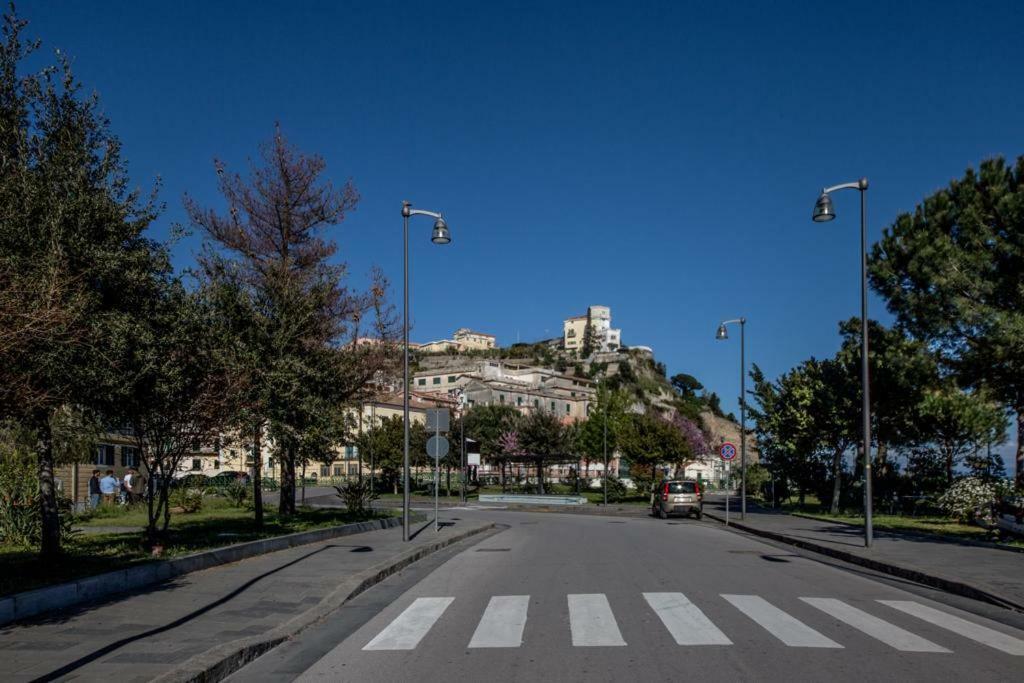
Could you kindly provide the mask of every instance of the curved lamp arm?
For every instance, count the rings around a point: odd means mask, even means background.
[[[829,194],[835,191],[846,189],[854,189],[863,191],[868,188],[868,182],[867,178],[862,178],[857,181],[853,182],[844,183],[825,188],[822,190],[822,194]]]

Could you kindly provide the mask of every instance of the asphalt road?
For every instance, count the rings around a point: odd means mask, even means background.
[[[491,518],[509,528],[478,543],[462,545],[417,564],[363,594],[320,625],[250,664],[231,678],[236,681],[620,681],[632,679],[730,681],[813,681],[1020,680],[1024,669],[1024,625],[1012,613],[994,614],[995,608],[942,598],[940,594],[802,555],[707,522],[453,509],[442,515]]]

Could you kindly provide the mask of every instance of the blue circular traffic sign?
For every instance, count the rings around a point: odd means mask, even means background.
[[[736,457],[737,453],[736,446],[730,442],[726,442],[721,445],[720,452],[721,458],[726,461],[732,461]]]

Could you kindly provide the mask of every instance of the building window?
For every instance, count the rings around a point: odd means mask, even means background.
[[[100,465],[114,466],[114,445],[102,444],[98,446],[95,464]]]
[[[499,397],[499,402],[503,404],[505,401],[505,396],[504,394],[500,394]]]
[[[535,408],[539,408],[539,399],[534,399],[533,404]]]
[[[346,460],[351,460],[355,458],[356,449],[352,446],[345,446],[345,454],[344,456]]]
[[[570,338],[574,338],[576,335],[575,329],[570,329],[568,332],[567,336]]]
[[[456,380],[456,376],[449,376],[448,379],[448,383],[454,383]]]
[[[570,414],[570,404],[566,402],[565,409],[566,414]]]
[[[358,475],[358,466],[351,463],[348,467],[348,473],[350,476],[354,476]]]
[[[133,447],[125,446],[121,446],[121,466],[126,467],[137,468],[140,464],[138,449]]]
[[[420,378],[418,381],[418,385],[421,386],[426,386],[426,379],[424,378]]]
[[[468,399],[467,404],[470,406],[474,406],[475,404],[475,400],[473,399]]]
[[[325,477],[329,476],[329,466],[327,465],[321,465],[320,468],[320,476]]]
[[[551,405],[551,411],[554,412],[555,412],[556,408],[556,402],[554,401],[552,401],[550,405]]]
[[[200,458],[193,458],[192,460],[191,467],[192,471],[202,471],[202,462]]]
[[[523,400],[521,396],[517,396],[516,399],[517,406],[521,406],[523,402]]]
[[[338,465],[335,465],[333,469],[333,476],[338,477],[344,476],[343,475],[343,470],[342,466]]]
[[[220,460],[215,459],[213,462],[213,469],[218,470],[219,470],[221,465]]]

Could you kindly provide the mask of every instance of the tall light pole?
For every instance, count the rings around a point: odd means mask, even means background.
[[[432,237],[432,243],[442,245],[450,243],[451,237],[447,224],[440,213],[414,209],[409,201],[402,202],[403,229],[403,358],[403,408],[404,430],[403,489],[403,541],[410,541],[410,429],[409,406],[410,385],[409,376],[409,217],[416,215],[424,215],[435,219]]]
[[[835,216],[830,194],[836,191],[846,189],[854,189],[860,192],[861,221],[860,248],[861,274],[861,325],[862,347],[862,447],[864,462],[865,547],[871,548],[873,540],[872,513],[872,468],[870,447],[871,443],[869,375],[867,298],[866,191],[868,187],[868,179],[862,178],[857,181],[837,185],[823,189],[815,205],[811,219],[816,222],[825,222],[833,220]]]
[[[727,325],[739,323],[741,330],[741,387],[740,400],[741,422],[740,426],[741,456],[740,462],[741,468],[741,520],[745,519],[746,503],[746,458],[745,399],[745,318],[740,318],[723,321],[719,326],[715,336],[717,340],[728,340]]]

